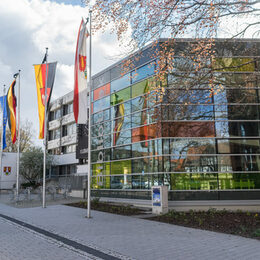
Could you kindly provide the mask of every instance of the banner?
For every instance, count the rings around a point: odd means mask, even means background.
[[[3,115],[3,150],[5,149],[7,145],[6,144],[6,133],[7,117],[7,102],[6,104],[7,100],[7,96],[1,96],[0,99],[0,104],[2,109]]]
[[[88,119],[87,110],[87,68],[86,64],[87,60],[86,49],[86,40],[89,35],[86,26],[86,24],[82,18],[79,30],[77,39],[77,43],[75,59],[74,76],[74,99],[73,103],[74,117],[77,124],[86,124]]]
[[[17,103],[15,94],[14,89],[16,83],[16,79],[14,79],[14,80],[9,88],[8,92],[7,93],[7,112],[8,122],[9,128],[11,132],[11,138],[13,145],[16,141],[16,109]]]
[[[46,68],[46,64],[44,64],[34,65],[36,82],[37,94],[38,107],[39,121],[40,128],[39,135],[39,139],[44,139],[44,135],[45,107],[45,92],[46,72],[47,74],[47,110],[49,104],[53,86],[55,77],[56,68],[57,62],[53,62],[55,63],[47,63],[47,71]]]

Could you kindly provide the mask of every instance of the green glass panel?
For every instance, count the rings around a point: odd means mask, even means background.
[[[123,102],[129,99],[130,99],[131,95],[130,91],[131,91],[130,87],[126,88],[117,92],[117,93],[112,94],[111,97],[110,101],[111,105],[115,105]]]
[[[213,62],[213,67],[215,70],[224,72],[229,71],[242,71],[240,72],[247,71],[255,71],[255,63],[254,59],[250,58],[238,58],[226,57],[224,58],[216,58]]]
[[[133,98],[144,94],[149,92],[150,86],[149,81],[147,80],[143,80],[145,81],[142,81],[132,86],[132,96]]]
[[[218,189],[218,187],[217,174],[204,174],[190,173],[188,174],[173,174],[172,173],[170,183],[171,181],[171,189],[174,190],[214,190]]]
[[[232,189],[259,189],[260,187],[260,174],[258,173],[220,173],[219,176],[219,189],[223,190]]]
[[[131,161],[129,160],[125,161],[121,161],[111,162],[111,175],[124,174],[131,174]]]

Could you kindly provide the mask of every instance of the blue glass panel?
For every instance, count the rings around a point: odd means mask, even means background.
[[[155,67],[154,69],[154,64],[148,64],[144,66],[139,68],[135,71],[132,72],[132,83],[134,83],[140,80],[150,76],[154,74],[155,73],[154,71]]]
[[[98,100],[93,103],[93,113],[95,113],[104,109],[108,108],[110,105],[110,96],[108,96],[104,98]]]
[[[130,74],[125,74],[124,76],[111,82],[111,93],[113,93],[122,89],[130,85]]]

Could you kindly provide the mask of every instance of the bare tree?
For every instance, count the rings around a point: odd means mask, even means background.
[[[21,125],[20,130],[20,152],[24,152],[31,148],[32,144],[32,135],[33,137],[32,130],[32,123],[27,120]],[[17,141],[13,145],[11,138],[11,133],[9,129],[10,128],[7,128],[6,135],[6,142],[7,146],[4,151],[7,152],[17,152]]]
[[[161,44],[161,48],[156,51],[154,55],[159,58],[157,69],[157,75],[162,77],[166,73],[170,73],[175,65],[175,39],[189,36],[191,38],[196,39],[196,43],[192,43],[188,51],[190,59],[193,65],[193,70],[200,71],[209,65],[208,59],[212,60],[215,56],[214,46],[215,40],[220,32],[228,27],[232,27],[228,37],[231,38],[244,37],[249,30],[252,35],[259,35],[259,29],[260,3],[256,0],[119,0],[112,0],[108,1],[96,0],[92,6],[93,1],[89,0],[82,0],[85,4],[93,9],[93,32],[100,30],[104,31],[111,30],[116,33],[118,40],[126,45],[130,46],[130,52],[140,49],[149,43],[155,41],[154,46],[159,38],[166,37],[170,39]],[[131,66],[131,58],[124,62],[127,70]]]

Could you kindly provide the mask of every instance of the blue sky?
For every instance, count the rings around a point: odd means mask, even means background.
[[[60,4],[64,3],[62,4],[71,5],[78,5],[83,6],[82,1],[80,0],[52,0],[49,2],[55,2]],[[44,0],[47,1],[49,0]]]

